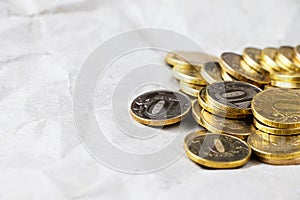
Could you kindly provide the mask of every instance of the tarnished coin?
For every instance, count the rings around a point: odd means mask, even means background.
[[[253,125],[258,129],[264,132],[277,135],[293,135],[300,134],[300,128],[276,128],[265,125],[258,121],[259,120],[253,119]]]
[[[276,61],[279,66],[283,69],[289,71],[294,71],[295,69],[295,65],[293,63],[294,53],[294,48],[289,46],[281,46],[278,50],[276,57]]]
[[[272,127],[281,128],[300,128],[300,90],[286,89],[280,88],[278,89],[270,89],[262,91],[253,98],[251,106],[254,117],[264,124]]]
[[[276,48],[269,47],[262,50],[261,61],[262,66],[265,70],[270,72],[270,73],[274,71],[280,71],[281,69],[278,65],[275,60],[277,52],[277,48]]]
[[[197,163],[206,167],[215,168],[236,168],[242,166],[248,162],[250,158],[251,154],[251,150],[246,142],[233,136],[228,135],[224,134],[219,134],[211,133],[207,131],[197,131],[192,133],[191,133],[185,137],[184,145],[186,152],[187,156],[193,161]]]
[[[133,118],[140,123],[151,126],[160,126],[173,124],[179,122],[183,117],[187,115],[191,107],[191,103],[189,97],[183,94],[176,92],[161,90],[147,92],[135,98],[131,105],[131,109],[130,111]]]
[[[211,83],[223,81],[221,74],[221,70],[222,70],[218,62],[208,62],[206,63],[205,63],[201,70],[201,74],[203,78],[207,83],[211,84]]]
[[[300,72],[295,72],[291,73],[287,72],[275,72],[273,73],[272,73],[270,77],[271,77],[272,80],[274,80],[286,82],[299,83],[300,85]]]
[[[260,72],[265,73],[265,71],[262,67],[260,63],[261,59],[261,53],[262,51],[260,49],[251,47],[247,47],[249,48],[245,48],[243,52],[242,57],[246,64],[255,70]]]
[[[297,83],[296,81],[296,83],[292,82],[286,82],[274,80],[271,80],[271,85],[276,87],[283,88],[298,89],[300,89],[300,82]]]
[[[222,69],[232,76],[241,81],[243,81],[257,85],[261,85],[270,83],[270,80],[269,73],[261,73],[249,67],[248,68],[242,67],[240,63],[242,59],[242,56],[234,53],[223,53],[221,56],[221,60],[220,62]]]
[[[203,109],[202,110],[200,114],[202,121],[203,127],[212,132],[221,134],[223,133],[232,135],[242,139],[246,139],[249,134],[251,133],[251,129],[250,128],[252,124],[252,120],[251,118],[241,119],[230,119],[218,116],[210,113]]]
[[[184,93],[194,97],[198,97],[199,91],[205,86],[196,85],[187,83],[183,81],[180,81],[180,88],[183,93],[184,91]]]
[[[224,81],[239,81],[237,79],[233,77],[223,70],[221,70],[221,75]]]
[[[206,92],[207,94],[207,103],[212,106],[216,107],[222,110],[238,113],[251,114],[251,102],[253,97],[258,93],[262,91],[261,89],[251,84],[235,81],[229,82],[217,82],[207,86]]]
[[[204,88],[200,90],[198,97],[198,102],[201,107],[211,113],[216,115],[228,118],[237,119],[241,118],[245,118],[249,116],[249,114],[240,113],[223,110],[220,109],[216,107],[214,107],[208,104],[206,98],[206,88]],[[199,114],[200,116],[200,113]]]
[[[192,66],[177,65],[173,67],[173,73],[174,77],[178,79],[187,83],[198,85],[207,85],[207,82],[204,80],[199,71],[198,71]]]
[[[299,165],[300,163],[300,158],[292,159],[284,159],[280,160],[272,159],[268,159],[260,157],[258,157],[259,160],[265,163],[273,165]]]
[[[165,59],[165,60],[168,64],[173,66],[178,65],[190,66],[193,65],[196,69],[200,70],[203,65],[207,62],[214,61],[218,61],[218,58],[214,56],[205,53],[195,52],[191,52],[179,51],[177,52],[172,52],[168,53]]]
[[[263,132],[259,130],[255,130],[249,135],[248,140],[247,139],[249,145],[257,156],[267,159],[282,160],[291,159],[295,159],[300,157],[300,135],[290,136],[282,136],[274,135]]]

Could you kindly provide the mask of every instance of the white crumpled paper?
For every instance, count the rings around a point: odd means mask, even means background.
[[[193,1],[165,0],[157,1],[53,0],[49,1],[39,0],[9,0],[0,2],[0,199],[110,199],[255,199],[299,199],[300,193],[299,166],[270,166],[253,160],[241,169],[233,170],[210,170],[204,169],[191,162],[184,156],[172,165],[160,171],[142,175],[124,174],[108,168],[97,162],[93,158],[81,144],[76,132],[72,111],[72,93],[77,74],[81,65],[92,50],[102,42],[121,32],[139,28],[150,27],[168,29],[184,34],[198,42],[209,54],[218,55],[224,51],[241,52],[247,45],[262,48],[267,46],[296,45],[300,43],[299,37],[300,29],[299,21],[300,15],[300,4],[298,0],[278,1]]]

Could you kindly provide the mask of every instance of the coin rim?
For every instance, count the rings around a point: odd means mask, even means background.
[[[172,69],[173,71],[173,75],[176,79],[181,80],[188,83],[198,85],[207,85],[207,83],[203,78],[199,72],[195,69],[195,67],[188,65],[190,66],[180,65],[175,65]],[[192,68],[197,72],[198,72],[200,77],[199,78],[188,75],[181,72],[177,69],[181,69],[183,68]]]
[[[300,128],[294,128],[290,129],[286,128],[278,128],[272,127],[265,125],[259,121],[257,119],[253,118],[253,125],[258,129],[264,132],[275,135],[285,135],[289,136],[292,135],[296,135],[300,134]]]

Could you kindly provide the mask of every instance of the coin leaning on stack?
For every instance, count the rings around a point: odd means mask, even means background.
[[[187,96],[183,98],[173,97],[173,102],[168,102],[168,98],[161,97],[172,91],[165,91],[158,97],[136,99],[131,106],[131,114],[135,120],[146,125],[156,126],[167,125],[179,122],[191,108],[195,121],[207,130],[194,132],[188,135],[184,143],[187,156],[193,161],[204,166],[214,168],[235,168],[246,164],[250,158],[251,150],[263,162],[277,165],[300,164],[299,150],[300,146],[298,137],[300,129],[297,125],[287,125],[282,122],[264,120],[256,107],[257,103],[265,94],[269,95],[265,102],[275,97],[281,97],[280,92],[287,91],[294,95],[285,95],[284,102],[293,102],[285,105],[280,99],[273,104],[269,104],[274,110],[278,109],[287,113],[298,119],[300,103],[292,98],[299,98],[296,90],[279,88],[291,88],[298,89],[300,77],[299,71],[300,55],[300,46],[295,47],[283,46],[277,49],[270,47],[260,49],[251,47],[245,48],[241,55],[229,52],[222,53],[220,58],[198,52],[176,52],[168,53],[165,60],[172,68],[174,77],[180,81],[180,90],[191,97],[192,101],[191,105],[186,102]],[[282,112],[274,117],[280,121]],[[179,109],[178,104],[186,105]],[[171,112],[174,106],[176,112]],[[295,107],[288,107],[291,103]],[[232,152],[241,152],[236,155]],[[235,151],[230,147],[236,147]],[[145,120],[141,120],[144,116]]]

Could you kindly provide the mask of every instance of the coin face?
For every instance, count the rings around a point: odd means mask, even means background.
[[[251,102],[253,97],[257,94],[262,91],[261,89],[253,85],[247,83],[235,81],[230,81],[232,82],[220,82],[214,83],[208,86],[207,87],[207,100],[208,104],[212,105],[222,110],[224,110],[234,112],[247,114],[251,114]]]
[[[252,124],[252,120],[251,118],[241,119],[229,119],[212,114],[203,109],[202,110],[200,115],[201,117],[203,126],[210,131],[216,133],[220,133],[218,134],[224,133],[232,135],[241,138],[245,138],[251,133],[251,129],[250,128]]]
[[[212,106],[207,103],[206,96],[206,87],[202,89],[201,89],[198,96],[198,102],[201,107],[213,114],[224,117],[229,118],[237,119],[238,118],[245,118],[249,116],[248,114],[241,113],[228,111],[226,110],[222,110],[216,107]],[[199,114],[200,116],[200,111]]]
[[[180,81],[180,88],[183,93],[184,91],[184,93],[194,97],[198,97],[199,91],[205,86],[190,84],[183,81]]]
[[[277,89],[271,89],[265,90],[254,97],[251,104],[252,110],[254,117],[264,124],[272,127],[281,128],[296,128],[300,127],[300,90],[286,89],[281,88]]]
[[[247,47],[249,48],[245,48],[242,57],[246,64],[255,70],[263,73],[266,71],[261,67],[260,63],[261,59],[261,53],[262,51],[260,49],[251,47]]]
[[[197,52],[179,51],[177,52],[171,52],[167,54],[166,59],[165,59],[167,63],[173,66],[176,65],[181,65],[188,66],[193,65],[196,69],[200,70],[203,65],[207,62],[214,61],[218,61],[218,58],[214,56],[208,54]]]
[[[220,62],[222,69],[228,73],[232,76],[239,80],[258,85],[271,83],[270,82],[270,80],[269,73],[264,73],[258,72],[255,70],[249,67],[246,68],[241,66],[242,56],[234,53],[223,53],[221,56],[221,62]]]
[[[243,141],[235,137],[229,135],[223,134],[219,134],[211,133],[207,131],[196,131],[186,136],[185,141],[185,149],[188,157],[195,162],[201,165],[212,168],[234,168],[239,167],[245,164],[250,160],[251,150],[247,144]]]
[[[266,133],[263,132],[259,130],[256,130],[251,133],[248,138],[248,143],[254,152],[254,153],[260,157],[267,159],[274,159],[278,160],[285,159],[292,159],[299,158],[300,156],[300,137],[299,135],[291,136],[285,136],[273,135]]]
[[[211,83],[223,81],[221,74],[221,70],[222,70],[218,62],[209,62],[205,63],[201,70],[201,74],[203,78],[204,78],[207,83],[211,84]]]
[[[186,95],[176,92],[161,90],[153,91],[145,93],[135,98],[131,105],[131,114],[134,119],[140,123],[147,125],[154,126],[159,126],[173,124],[180,121],[189,111],[191,107],[190,99]]]
[[[207,82],[204,80],[199,71],[198,71],[192,66],[177,65],[173,67],[173,73],[174,77],[178,79],[187,83],[198,85],[207,85]]]

